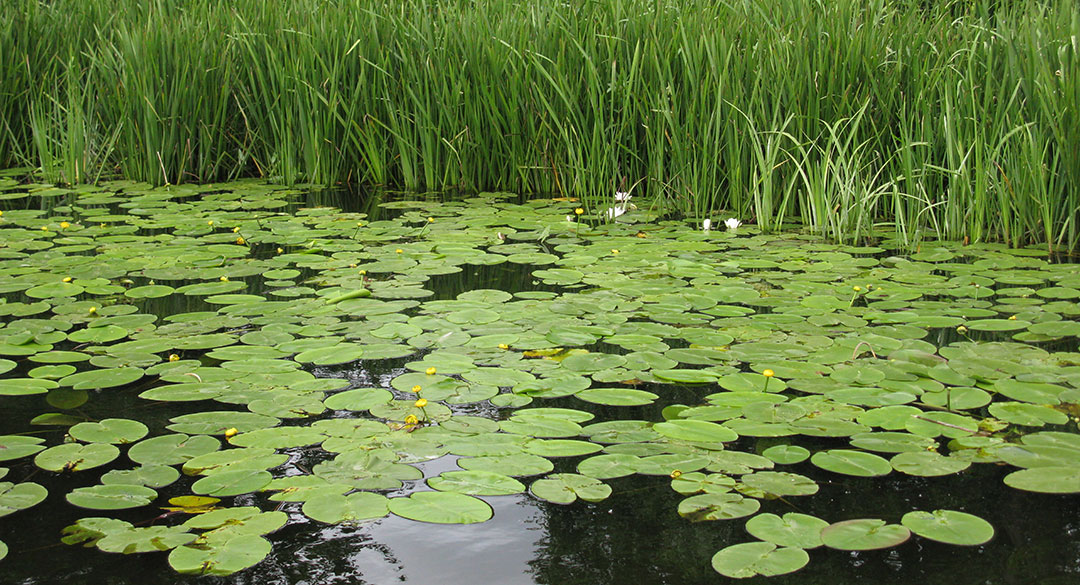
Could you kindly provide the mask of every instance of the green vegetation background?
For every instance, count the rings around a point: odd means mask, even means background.
[[[815,0],[607,0],[587,2],[466,1],[260,0],[12,0],[0,9],[0,166],[37,166],[48,180],[80,184],[115,175],[162,184],[266,176],[284,182],[375,184],[415,190],[498,190],[578,196],[600,213],[622,186],[654,205],[698,218],[724,212],[775,230],[792,221],[842,241],[864,238],[883,226],[910,244],[928,236],[1077,248],[1080,182],[1080,7],[1072,0],[951,2]]]

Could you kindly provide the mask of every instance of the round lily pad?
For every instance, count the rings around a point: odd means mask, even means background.
[[[0,482],[0,517],[9,515],[20,510],[28,509],[44,500],[48,494],[48,490],[39,484],[32,482],[25,482],[16,484],[9,482]]]
[[[727,577],[736,578],[746,578],[756,576],[774,576],[790,573],[802,568],[809,562],[809,555],[802,549],[789,547],[779,548],[771,542],[752,542],[728,546],[715,554],[710,561],[715,571]]]
[[[887,524],[884,520],[876,519],[855,519],[832,524],[822,530],[821,535],[822,543],[831,548],[853,551],[887,548],[901,544],[910,538],[910,530],[901,525]]]
[[[135,442],[144,437],[148,432],[147,426],[135,420],[110,418],[97,422],[87,422],[76,424],[69,429],[69,435],[76,440],[91,443],[103,443],[122,444]]]
[[[976,516],[962,512],[950,510],[936,510],[932,512],[914,511],[905,514],[901,520],[902,525],[906,527],[914,533],[925,538],[954,545],[973,546],[987,543],[994,535],[994,528],[990,523]]]
[[[810,549],[822,546],[821,531],[830,524],[816,517],[798,513],[790,512],[781,517],[774,514],[766,513],[756,515],[746,522],[746,529],[752,536],[779,546],[795,547],[805,549]]]
[[[576,474],[560,473],[547,476],[532,483],[529,490],[533,496],[556,504],[570,504],[580,498],[585,501],[596,502],[606,499],[611,493],[611,487],[594,478]]]
[[[66,499],[72,504],[80,507],[98,510],[114,510],[132,508],[147,505],[157,497],[157,491],[144,486],[128,484],[109,484],[78,488],[67,494]]]
[[[305,515],[318,521],[332,524],[343,523],[353,523],[386,516],[389,511],[389,500],[384,495],[370,492],[356,492],[347,496],[338,494],[327,494],[314,497],[304,502],[302,509]]]
[[[119,449],[113,445],[104,443],[94,443],[86,445],[75,443],[67,443],[49,448],[37,454],[34,461],[37,466],[47,470],[57,472],[86,470],[109,463],[119,456]]]
[[[468,524],[484,522],[491,518],[493,513],[491,507],[484,501],[468,495],[451,492],[418,492],[406,497],[390,498],[389,510],[396,515],[416,521],[443,524]]]
[[[203,575],[228,575],[257,564],[271,552],[272,546],[270,542],[260,536],[252,535],[242,535],[222,541],[214,540],[198,547],[182,546],[173,549],[169,556],[169,563],[176,572]]]

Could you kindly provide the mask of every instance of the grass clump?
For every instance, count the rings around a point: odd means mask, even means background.
[[[0,7],[0,166],[30,164],[55,181],[84,182],[115,174],[159,184],[264,176],[285,182],[375,184],[418,190],[505,190],[581,197],[590,211],[611,207],[615,190],[631,185],[637,199],[702,220],[721,211],[774,231],[794,223],[841,241],[860,240],[884,224],[911,246],[926,236],[1077,248],[1077,210],[1080,206],[1080,39],[1080,10],[1072,0],[923,2],[781,0],[769,3],[692,0],[607,0],[580,5],[502,0],[480,3],[428,0],[375,4],[346,0],[138,2],[131,0],[17,0]]]

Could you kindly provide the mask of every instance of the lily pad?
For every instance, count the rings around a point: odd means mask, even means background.
[[[828,547],[841,550],[856,551],[880,549],[899,545],[911,538],[909,529],[903,526],[894,524],[887,524],[884,520],[876,519],[855,519],[835,523],[830,525],[822,530],[821,537],[824,544]]]
[[[775,544],[768,542],[753,542],[731,545],[721,550],[712,557],[711,564],[718,573],[730,578],[747,578],[757,576],[775,576],[789,573],[799,570],[809,562],[809,555],[801,548],[778,548]]]
[[[932,512],[918,511],[907,512],[901,520],[902,525],[906,527],[914,533],[925,538],[949,544],[967,546],[974,546],[986,543],[994,537],[994,528],[990,523],[976,516],[962,512],[950,510],[936,510]]]
[[[443,524],[468,524],[484,522],[491,518],[493,513],[491,507],[484,501],[474,497],[454,492],[418,492],[406,497],[390,498],[389,510],[396,515],[416,521]]]

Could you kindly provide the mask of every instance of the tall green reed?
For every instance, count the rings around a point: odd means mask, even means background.
[[[1080,102],[1080,11],[1073,0],[1024,3],[978,0],[930,3],[915,0],[813,1],[604,0],[585,4],[416,0],[379,4],[347,0],[137,2],[133,0],[16,0],[0,10],[0,165],[30,163],[58,181],[93,181],[100,172],[163,184],[255,175],[283,182],[376,184],[415,190],[500,190],[579,197],[590,212],[603,217],[617,190],[632,186],[636,201],[696,220],[735,216],[769,230],[800,226],[836,240],[850,241],[885,233],[910,246],[934,237],[1070,248],[1080,246],[1080,155],[1076,104]]]

